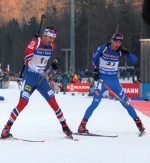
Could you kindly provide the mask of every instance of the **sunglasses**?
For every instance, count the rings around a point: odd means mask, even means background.
[[[120,36],[115,36],[115,39],[122,40],[122,37]]]
[[[51,30],[50,28],[50,33],[55,34],[56,34],[57,36],[58,32],[57,30]]]

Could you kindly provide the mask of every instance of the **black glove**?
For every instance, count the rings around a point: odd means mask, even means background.
[[[94,73],[93,71],[94,75],[93,73],[93,78],[96,82],[97,81],[99,74],[99,69],[94,69]]]
[[[51,65],[54,70],[57,70],[57,64],[53,62]]]
[[[121,50],[121,52],[128,56],[129,54],[129,53],[125,48],[121,47],[119,47],[119,50]]]

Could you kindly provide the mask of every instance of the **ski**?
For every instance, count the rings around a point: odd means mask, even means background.
[[[30,140],[17,138],[10,137],[8,138],[0,138],[0,140],[16,140],[20,141],[33,142],[45,142],[45,140]]]
[[[7,141],[5,140],[19,141],[32,142],[45,142],[45,140],[33,140],[23,139],[10,137],[8,138],[1,138],[0,136],[0,140]],[[66,138],[74,141],[79,141],[79,140],[75,138],[74,139],[72,135],[68,136],[66,136]]]
[[[45,140],[30,140],[17,138],[12,138],[15,140],[17,140],[29,142],[45,142]]]
[[[139,137],[141,137],[147,132],[144,131],[142,132],[140,132]]]
[[[112,136],[108,135],[102,135],[90,133],[73,133],[73,135],[85,136],[89,136],[102,137],[106,137],[115,138],[119,136],[117,135],[110,135]]]

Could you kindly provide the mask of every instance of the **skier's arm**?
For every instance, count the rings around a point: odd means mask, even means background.
[[[138,64],[138,60],[137,56],[131,53],[129,53],[128,57],[126,59],[132,63],[136,64],[137,62]]]
[[[136,64],[137,62],[138,64],[138,60],[137,56],[127,51],[127,50],[123,48],[121,49],[122,55],[123,57],[132,63]]]
[[[99,68],[99,64],[98,61],[102,53],[102,52],[104,49],[106,45],[105,43],[104,45],[100,46],[96,51],[94,54],[92,61],[92,64],[94,69],[98,69]]]
[[[24,62],[25,66],[29,67],[30,68],[35,71],[38,71],[39,68],[32,63],[30,62],[32,57],[33,57],[34,51],[36,50],[38,43],[39,42],[35,39],[33,40],[32,40],[28,43],[25,51],[25,55]]]

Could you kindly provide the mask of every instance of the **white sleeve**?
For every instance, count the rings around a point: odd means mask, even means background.
[[[40,68],[35,65],[30,61],[29,61],[28,65],[30,69],[36,72],[38,72],[39,69]]]

